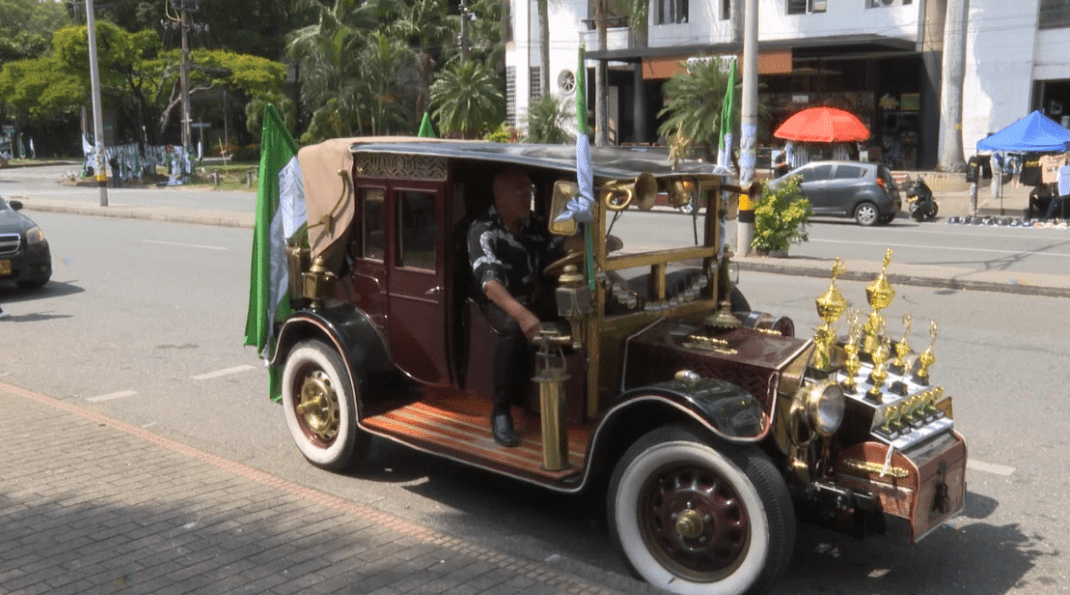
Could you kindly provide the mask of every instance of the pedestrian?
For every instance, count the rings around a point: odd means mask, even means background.
[[[791,166],[786,163],[785,157],[784,153],[780,153],[775,157],[774,178],[778,178],[784,176],[791,170]]]

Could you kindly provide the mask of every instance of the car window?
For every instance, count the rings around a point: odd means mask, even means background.
[[[384,189],[363,189],[361,193],[362,197],[362,256],[366,258],[383,261],[385,256],[384,219]]]
[[[436,194],[432,193],[412,191],[400,191],[396,194],[399,220],[398,249],[396,253],[396,265],[402,267],[435,270],[437,261],[437,245],[438,227],[434,209]]]
[[[837,179],[855,179],[864,177],[865,171],[862,167],[851,165],[838,165],[836,168],[834,177]]]
[[[802,172],[803,182],[814,181],[824,181],[831,178],[833,165],[828,164],[814,166]]]

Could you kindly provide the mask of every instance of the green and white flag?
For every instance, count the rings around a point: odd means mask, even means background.
[[[265,109],[259,170],[259,181],[251,264],[249,304],[244,341],[244,345],[257,347],[259,355],[267,361],[273,356],[275,347],[274,322],[283,320],[292,313],[287,288],[286,241],[306,219],[304,204],[303,181],[297,159],[297,146],[274,107],[269,104]],[[280,369],[269,368],[269,395],[274,400],[281,399]]]
[[[733,136],[734,96],[737,64],[737,60],[733,59],[730,68],[729,76],[722,106],[722,112],[719,124],[720,128],[718,160],[718,165],[731,169],[731,160],[729,156],[732,150]]]

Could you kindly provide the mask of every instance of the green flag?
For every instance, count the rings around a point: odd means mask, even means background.
[[[730,167],[731,160],[728,157],[728,151],[732,151],[732,123],[734,112],[734,97],[736,65],[737,60],[733,59],[730,69],[727,86],[723,101],[720,122],[720,131],[718,149],[719,149],[718,162],[721,166]]]
[[[420,125],[418,133],[418,137],[431,138],[436,138],[430,117],[428,112],[425,112]]]
[[[276,217],[280,200],[280,174],[291,162],[296,163],[297,146],[274,107],[269,104],[265,109],[258,180],[258,191],[251,263],[249,302],[244,341],[244,345],[256,346],[261,356],[269,361],[274,351],[274,321],[283,320],[292,313],[287,292],[280,288],[286,277],[285,241],[280,217]],[[275,400],[281,399],[281,386],[278,366],[269,369],[270,397]]]

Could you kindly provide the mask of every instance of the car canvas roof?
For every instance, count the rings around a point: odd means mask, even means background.
[[[413,137],[357,137],[333,139],[302,148],[298,154],[304,185],[307,214],[310,225],[309,242],[313,257],[325,256],[329,268],[334,269],[340,264],[342,250],[335,247],[355,218],[355,195],[345,189],[346,182],[338,172],[352,172],[355,156],[361,153],[435,157],[451,160],[484,161],[492,164],[542,168],[573,175],[576,170],[576,151],[574,145],[551,145],[455,140]],[[633,179],[643,172],[657,177],[682,176],[729,176],[733,173],[721,166],[694,160],[681,160],[674,170],[664,149],[609,147],[591,147],[593,173],[596,178],[621,180]],[[329,220],[331,225],[315,225]]]

